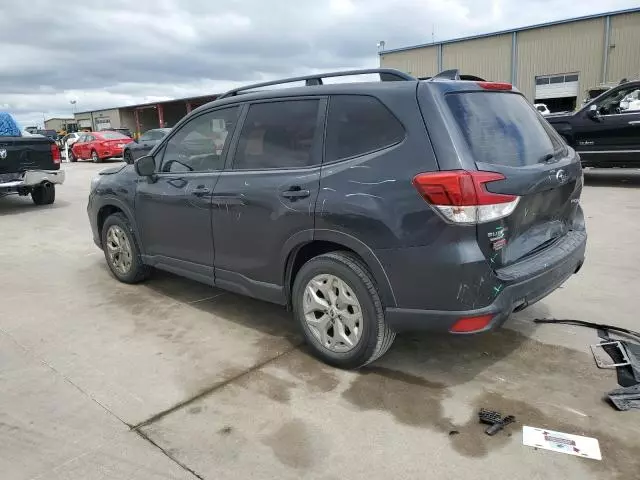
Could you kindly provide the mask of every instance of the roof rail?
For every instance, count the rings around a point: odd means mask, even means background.
[[[290,83],[301,81],[305,81],[306,86],[310,86],[323,85],[323,78],[372,74],[379,74],[381,81],[413,81],[418,80],[412,76],[398,70],[392,69],[379,68],[377,69],[366,69],[345,71],[325,73],[295,77],[272,81],[253,84],[230,90],[219,96],[218,99],[226,98],[248,90],[252,90],[257,88]]]

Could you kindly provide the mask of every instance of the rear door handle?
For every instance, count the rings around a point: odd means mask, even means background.
[[[290,189],[281,192],[280,195],[285,198],[293,200],[309,197],[310,195],[310,190],[304,190],[299,187],[291,187]]]
[[[628,124],[634,126],[640,126],[640,120],[636,121],[629,121]]]

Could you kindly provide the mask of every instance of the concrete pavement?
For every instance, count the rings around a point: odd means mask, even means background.
[[[0,471],[3,479],[270,478],[525,478],[634,478],[640,475],[640,418],[637,412],[618,413],[601,400],[603,393],[616,387],[614,373],[596,369],[587,345],[598,340],[592,330],[559,325],[535,326],[530,319],[542,317],[571,318],[609,323],[638,329],[635,297],[640,290],[640,255],[636,252],[640,231],[640,173],[589,171],[583,198],[590,236],[587,262],[583,270],[550,297],[515,316],[506,329],[484,336],[457,338],[408,335],[399,338],[387,356],[361,372],[340,372],[307,356],[290,315],[279,307],[233,295],[160,272],[140,286],[121,285],[109,274],[100,251],[93,245],[85,211],[90,178],[105,165],[64,164],[68,180],[58,191],[55,205],[36,208],[29,198],[0,198],[0,446]],[[604,461],[587,460],[521,446],[522,424],[593,436],[600,440]],[[489,439],[474,418],[481,406],[517,415],[518,423],[505,433]]]

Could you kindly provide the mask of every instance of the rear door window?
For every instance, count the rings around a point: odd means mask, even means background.
[[[320,142],[319,115],[320,100],[307,100],[281,101],[254,104],[250,105],[238,142],[232,168],[238,170],[270,169],[281,168],[302,168],[319,164],[321,160],[314,146]]]
[[[476,162],[515,167],[533,165],[550,159],[565,151],[565,146],[551,126],[541,118],[530,104],[520,94],[489,92],[450,93],[446,97],[447,103],[464,138]]]
[[[330,101],[326,134],[325,161],[328,162],[358,156],[385,148],[401,142],[405,136],[404,128],[397,118],[376,98],[369,96],[347,95],[334,95]]]

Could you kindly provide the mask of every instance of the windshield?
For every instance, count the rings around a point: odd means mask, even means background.
[[[446,97],[448,105],[469,148],[476,162],[509,166],[527,166],[551,159],[566,148],[551,126],[550,127],[520,94],[488,92],[451,93]]]
[[[101,133],[101,136],[105,139],[109,140],[114,139],[127,139],[128,137],[120,133],[116,132],[104,132],[106,133]]]

